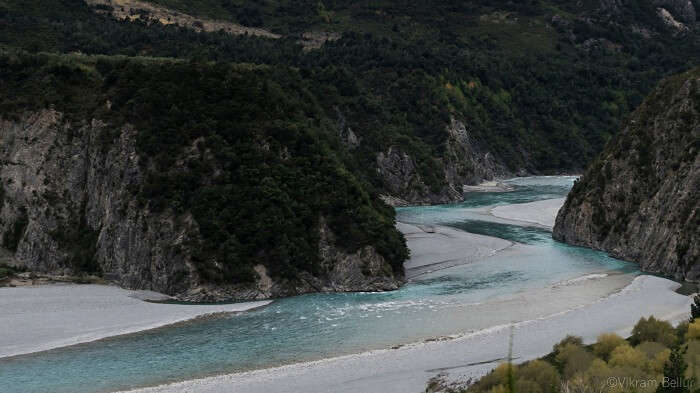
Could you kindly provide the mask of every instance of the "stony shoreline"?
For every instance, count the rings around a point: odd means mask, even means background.
[[[448,380],[457,381],[480,376],[492,369],[507,351],[509,326],[502,325],[476,331],[452,338],[408,345],[393,349],[379,350],[315,361],[246,372],[217,376],[134,390],[129,393],[222,393],[234,390],[238,393],[303,392],[311,393],[332,392],[344,393],[367,391],[394,393],[424,390],[429,379],[440,373],[446,373]],[[674,322],[687,318],[692,299],[674,292],[679,284],[663,278],[652,276],[638,276],[630,285],[598,301],[567,311],[540,318],[514,323],[515,335],[514,356],[521,362],[546,355],[554,344],[567,334],[581,335],[586,342],[593,342],[598,335],[605,332],[615,332],[627,337],[639,318],[651,315]],[[596,315],[595,322],[590,315]]]
[[[0,288],[0,325],[5,333],[0,336],[0,358],[48,350],[161,327],[216,313],[232,313],[241,312],[268,305],[271,301],[208,305],[170,304],[152,302],[164,299],[163,295],[150,291],[127,290],[114,286],[87,284],[83,285],[65,284],[42,285]]]

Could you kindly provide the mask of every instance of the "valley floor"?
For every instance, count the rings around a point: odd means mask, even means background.
[[[140,393],[174,393],[178,392],[215,393],[234,392],[241,393],[301,392],[309,393],[334,392],[339,393],[348,392],[417,393],[424,390],[428,380],[439,372],[447,372],[451,380],[464,380],[482,375],[494,367],[507,353],[509,326],[499,326],[448,340],[410,345],[397,349],[373,351],[360,354],[249,372],[219,376],[133,391]],[[592,342],[602,332],[616,332],[627,336],[639,318],[650,315],[669,320],[676,321],[687,318],[692,299],[673,292],[680,285],[672,281],[653,276],[639,276],[628,286],[616,293],[580,308],[534,320],[516,323],[514,334],[514,354],[518,362],[540,357],[549,352],[553,345],[567,334],[581,335],[586,342]]]
[[[50,284],[48,285],[0,288],[0,324],[3,332],[0,336],[0,357],[4,357],[41,351],[159,327],[215,313],[241,312],[266,305],[271,301],[262,301],[242,303],[213,305],[192,305],[153,303],[142,300],[162,297],[163,295],[148,291],[130,291],[113,286],[97,285],[74,285]]]
[[[485,374],[507,355],[509,326],[501,325],[454,337],[389,349],[247,372],[211,377],[132,391],[132,393],[174,393],[179,392],[214,393],[235,391],[239,393],[298,392],[312,393],[331,392],[373,392],[392,393],[423,392],[430,377],[445,372],[450,380],[463,381]],[[679,284],[663,278],[644,275],[636,277],[630,284],[627,275],[593,274],[542,289],[533,296],[523,292],[506,301],[529,313],[537,315],[533,310],[545,303],[556,303],[577,298],[579,306],[535,319],[515,323],[514,355],[519,362],[546,355],[555,343],[568,334],[582,336],[586,342],[593,342],[600,333],[609,332],[629,335],[634,324],[642,317],[652,315],[666,320],[679,321],[687,318],[692,300],[675,292]],[[446,227],[402,224],[398,227],[406,236],[413,257],[406,264],[408,277],[412,277],[435,270],[468,263],[497,254],[526,254],[530,247],[500,239],[468,233]],[[483,219],[496,222],[551,228],[563,198],[483,209],[469,209]],[[605,296],[616,284],[619,290]]]
[[[168,304],[148,302],[143,299],[160,299],[163,295],[147,291],[130,291],[113,286],[48,284],[13,288],[9,287],[0,288],[0,323],[5,333],[0,336],[0,358],[42,351],[160,327],[215,313],[241,312],[266,305],[272,301],[267,301],[214,305],[196,305]],[[420,228],[412,225],[399,223],[398,227],[407,236],[413,256],[406,264],[408,278],[422,274],[470,262],[487,257],[514,244],[506,240],[473,234],[445,227]]]
[[[200,393],[231,392],[243,393],[298,392],[358,392],[407,393],[424,391],[427,381],[439,373],[446,372],[451,380],[464,380],[482,375],[495,366],[507,353],[509,326],[499,325],[487,329],[400,347],[240,373],[217,376],[131,391],[141,393],[195,392]],[[0,324],[4,332],[0,337],[0,357],[40,351],[158,327],[213,313],[244,311],[271,303],[261,302],[214,305],[188,305],[151,303],[140,300],[155,295],[145,291],[130,291],[111,286],[85,285],[46,285],[32,287],[0,288]],[[524,291],[499,300],[500,307],[484,308],[485,318],[496,310],[512,310],[508,315],[516,321],[514,354],[520,362],[549,353],[553,344],[568,334],[580,335],[589,343],[604,331],[627,335],[639,318],[650,315],[674,321],[687,318],[692,298],[675,293],[678,283],[654,276],[638,276],[630,283],[634,274],[590,274],[577,279],[565,281],[529,292]],[[446,227],[399,224],[398,228],[406,235],[413,256],[406,264],[408,279],[430,272],[493,257],[510,256],[522,257],[533,251],[532,246],[492,237],[473,234]],[[549,227],[564,200],[554,199],[518,205],[509,205],[473,210],[479,217],[497,222]],[[526,315],[545,315],[528,321]]]

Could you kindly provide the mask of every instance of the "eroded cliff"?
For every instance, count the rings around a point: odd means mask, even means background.
[[[193,246],[202,242],[198,224],[190,212],[176,214],[170,210],[153,213],[136,194],[145,179],[135,146],[136,132],[130,124],[115,128],[97,120],[75,124],[65,120],[62,114],[51,109],[27,114],[17,120],[0,120],[2,201],[0,213],[0,234],[3,246],[14,253],[14,263],[34,271],[58,275],[98,274],[127,288],[150,289],[176,296],[183,300],[206,301],[233,299],[258,299],[312,292],[343,291],[365,291],[395,289],[402,283],[402,276],[394,274],[390,265],[369,244],[352,253],[338,248],[335,235],[322,218],[320,223],[319,254],[322,267],[319,274],[303,272],[293,279],[272,279],[262,263],[253,267],[257,275],[254,283],[211,283],[200,275],[192,254]],[[107,133],[116,133],[115,143],[104,144]]]
[[[434,162],[435,168],[431,171],[443,175],[432,183],[421,175],[414,156],[397,146],[391,146],[385,151],[378,152],[376,161],[377,171],[384,184],[384,188],[389,194],[383,195],[383,199],[389,204],[395,206],[430,204],[441,204],[463,201],[463,186],[477,184],[483,181],[513,176],[504,164],[475,140],[463,122],[452,117],[450,124],[445,130],[447,136],[444,148],[439,158]]]
[[[700,276],[700,136],[700,68],[664,80],[633,114],[622,131],[610,143],[575,185],[558,215],[553,233],[555,239],[569,243],[604,250],[619,258],[638,262],[645,271],[666,274],[677,279],[698,280]]]
[[[343,167],[323,138],[331,138],[313,124],[324,113],[274,88],[274,75],[266,68],[196,65],[164,60],[153,61],[83,57],[0,55],[0,88],[0,175],[0,243],[12,256],[3,262],[54,275],[96,274],[127,288],[151,289],[193,302],[278,297],[311,292],[395,290],[403,281],[403,261],[408,254],[403,237],[394,227],[394,213]]]

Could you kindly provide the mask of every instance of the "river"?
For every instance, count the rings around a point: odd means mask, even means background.
[[[379,293],[313,294],[278,300],[264,308],[242,314],[199,320],[144,332],[32,354],[0,359],[0,378],[3,393],[69,392],[110,392],[219,374],[258,369],[380,349],[486,329],[513,321],[531,320],[562,312],[597,300],[628,285],[638,273],[634,265],[614,259],[601,252],[561,244],[553,241],[548,230],[535,226],[522,226],[486,218],[482,208],[503,204],[522,203],[566,196],[573,183],[573,177],[537,177],[514,179],[508,182],[515,188],[512,192],[471,194],[460,204],[396,209],[398,220],[405,223],[448,226],[464,231],[507,239],[517,244],[490,257],[471,263],[418,276],[398,291]],[[551,296],[553,289],[558,289],[556,298]],[[576,285],[587,280],[587,285]]]

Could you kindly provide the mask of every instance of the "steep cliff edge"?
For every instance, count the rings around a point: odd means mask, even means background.
[[[60,113],[49,109],[27,114],[16,120],[0,119],[2,199],[0,214],[0,229],[3,246],[13,252],[17,263],[31,270],[55,274],[103,274],[126,287],[155,289],[173,294],[183,291],[190,285],[188,277],[194,270],[189,261],[191,256],[184,246],[198,237],[197,228],[190,215],[177,216],[167,213],[153,214],[140,205],[133,190],[143,182],[143,174],[139,166],[135,145],[136,133],[132,126],[124,126],[117,129],[118,137],[112,145],[104,149],[99,137],[111,129],[106,124],[96,120],[73,125]]]
[[[555,239],[572,244],[586,246],[607,251],[617,257],[638,262],[643,270],[670,275],[675,278],[697,281],[700,277],[700,68],[664,80],[633,114],[622,131],[607,146],[603,152],[589,167],[573,188],[557,217],[553,233]]]
[[[450,124],[445,130],[447,135],[444,151],[436,161],[434,171],[443,175],[432,184],[421,176],[415,158],[397,146],[391,146],[385,151],[379,152],[376,159],[377,171],[384,184],[384,189],[391,194],[382,196],[386,202],[392,206],[431,204],[439,204],[459,202],[464,199],[463,186],[477,184],[485,180],[508,177],[512,175],[505,165],[482,147],[471,137],[469,131],[464,123],[452,117]]]
[[[74,275],[94,273],[128,288],[151,289],[192,301],[269,298],[312,292],[389,290],[403,283],[403,262],[408,253],[402,236],[394,227],[394,213],[343,167],[325,140],[330,136],[320,127],[322,115],[301,86],[278,86],[292,81],[278,79],[274,71],[265,67],[195,64],[166,60],[70,56],[0,55],[0,216],[0,243],[13,255],[11,262],[38,272]]]

